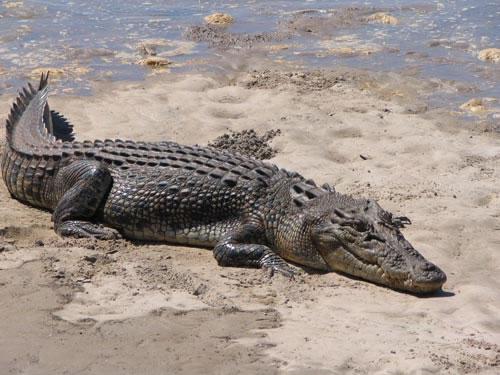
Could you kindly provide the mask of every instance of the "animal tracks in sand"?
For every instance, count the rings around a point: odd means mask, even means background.
[[[360,129],[356,127],[345,127],[337,130],[333,130],[332,129],[331,134],[333,138],[359,138],[363,135]]]
[[[249,110],[249,106],[245,104],[252,95],[248,90],[235,86],[227,86],[225,87],[212,89],[206,92],[206,96],[208,112],[212,117],[223,119],[238,119],[247,117],[247,111]]]
[[[212,116],[216,118],[223,119],[239,119],[245,117],[246,117],[245,114],[240,111],[231,109],[232,108],[226,108],[223,106],[214,106],[208,108],[208,113]]]
[[[182,311],[202,309],[208,306],[192,295],[185,292],[177,291],[164,292],[148,288],[144,285],[138,285],[136,281],[128,279],[120,275],[101,276],[98,280],[84,285],[84,290],[75,294],[71,302],[58,311],[54,313],[57,317],[73,323],[91,320],[100,323],[108,321],[124,320],[145,315],[154,311],[169,308]],[[129,275],[129,279],[134,279],[133,275]],[[132,288],[128,285],[135,285],[137,288]],[[136,291],[140,288],[141,292]]]
[[[218,88],[207,91],[207,98],[215,103],[232,104],[238,104],[243,103],[248,100],[248,98],[252,96],[252,94],[250,91],[237,86],[225,86],[227,87]]]

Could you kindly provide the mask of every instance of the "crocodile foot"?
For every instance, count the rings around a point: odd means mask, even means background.
[[[284,263],[285,264],[273,265],[262,265],[262,269],[265,271],[269,278],[273,277],[273,276],[278,274],[290,280],[294,280],[294,279],[297,274],[297,272],[291,267],[288,264]]]
[[[97,224],[84,221],[72,220],[63,222],[56,227],[56,232],[60,235],[64,237],[89,238],[94,238],[102,240],[110,240],[122,238],[120,234],[117,230]]]

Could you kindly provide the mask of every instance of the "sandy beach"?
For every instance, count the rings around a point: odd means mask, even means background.
[[[0,367],[5,374],[250,374],[499,374],[500,362],[500,137],[486,126],[456,123],[455,118],[439,111],[429,111],[410,94],[419,88],[407,81],[405,87],[397,77],[342,70],[315,71],[272,68],[268,70],[235,70],[231,75],[201,74],[156,74],[143,82],[95,83],[92,96],[51,95],[50,106],[71,119],[79,140],[113,138],[150,141],[171,140],[186,144],[206,144],[224,133],[253,129],[259,134],[280,129],[270,145],[278,152],[270,161],[322,183],[329,182],[340,192],[375,198],[388,211],[410,217],[412,224],[403,233],[425,257],[440,266],[449,276],[443,292],[422,299],[337,274],[301,273],[293,282],[279,276],[270,279],[260,270],[218,267],[210,250],[157,244],[140,244],[124,240],[104,241],[61,239],[53,231],[49,213],[25,206],[10,197],[2,182],[0,189]],[[0,112],[5,116],[13,99],[11,95],[0,96]]]

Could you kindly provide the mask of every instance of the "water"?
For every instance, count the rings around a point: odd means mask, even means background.
[[[341,65],[377,71],[395,71],[427,79],[450,83],[445,91],[435,95],[441,102],[458,104],[472,97],[500,97],[500,64],[480,61],[477,56],[480,50],[500,46],[500,4],[499,0],[455,1],[328,1],[259,0],[249,1],[133,1],[129,0],[85,1],[4,1],[0,7],[0,89],[4,92],[14,91],[29,77],[36,75],[36,68],[62,68],[61,76],[56,85],[62,92],[82,94],[90,93],[91,80],[140,80],[152,70],[136,63],[141,58],[139,44],[150,39],[161,39],[157,52],[173,62],[172,71],[191,69],[216,69],[221,47],[209,47],[207,43],[196,43],[186,40],[185,32],[188,27],[203,24],[203,17],[214,12],[226,12],[235,17],[236,22],[227,30],[234,33],[278,32],[282,37],[267,42],[266,47],[238,45],[240,49],[251,48],[263,50],[269,59],[293,62],[306,67],[326,68]],[[386,12],[400,20],[398,25],[367,22],[365,18],[378,11]]]

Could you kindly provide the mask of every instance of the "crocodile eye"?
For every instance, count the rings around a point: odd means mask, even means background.
[[[361,220],[355,219],[350,219],[340,220],[333,218],[332,217],[331,222],[334,224],[339,224],[344,227],[348,227],[352,228],[358,232],[366,232],[370,229],[369,225],[365,222]]]

